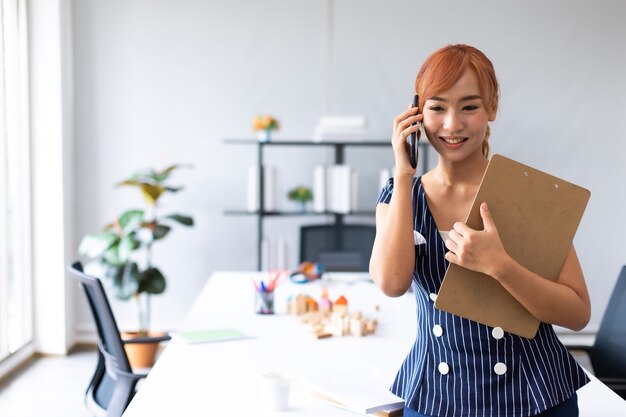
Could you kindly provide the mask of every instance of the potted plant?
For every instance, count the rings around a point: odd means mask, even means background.
[[[126,186],[136,187],[141,191],[147,206],[146,209],[130,209],[123,212],[99,232],[87,235],[83,238],[79,247],[79,253],[94,260],[90,265],[93,274],[107,281],[115,297],[122,300],[133,300],[137,303],[139,330],[133,334],[140,337],[149,335],[151,314],[150,305],[150,296],[163,293],[166,288],[166,278],[160,269],[152,261],[152,249],[154,244],[168,235],[173,225],[177,223],[186,226],[193,226],[193,217],[179,214],[162,215],[158,212],[160,199],[165,193],[177,193],[183,187],[173,187],[167,184],[171,174],[182,165],[172,165],[162,170],[149,169],[138,173],[116,184],[117,187]],[[142,363],[134,358],[130,349],[143,344],[126,345],[131,365],[141,367],[150,366],[153,362],[156,351],[154,344],[144,344],[154,348],[153,356]]]
[[[278,130],[280,127],[280,122],[275,118],[267,114],[260,114],[253,118],[252,125],[253,130],[258,133],[259,141],[263,142],[267,142],[270,140],[271,130]]]
[[[287,196],[289,200],[294,201],[299,203],[301,211],[306,211],[306,203],[312,200],[313,196],[312,191],[308,187],[302,186],[297,186],[289,191]]]

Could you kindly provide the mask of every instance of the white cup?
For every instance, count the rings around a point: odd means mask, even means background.
[[[290,388],[290,383],[291,379],[289,375],[279,372],[268,372],[261,375],[261,400],[265,409],[269,411],[283,411],[288,408],[288,404]]]

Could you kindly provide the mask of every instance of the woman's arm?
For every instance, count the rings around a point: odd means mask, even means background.
[[[377,285],[386,295],[395,297],[403,294],[410,288],[415,260],[415,250],[413,232],[413,217],[411,189],[412,185],[412,177],[394,177],[394,190],[389,204],[379,203],[376,209],[376,235],[372,251],[369,268],[370,274]]]
[[[482,272],[498,280],[509,293],[515,297],[530,313],[540,321],[561,326],[577,331],[583,329],[590,319],[591,309],[589,296],[580,264],[573,245],[572,246],[556,281],[551,281],[536,274],[525,268],[508,255],[503,247],[496,227],[485,203],[482,203],[480,209],[485,229],[481,231],[473,230],[463,223],[455,224],[446,245],[450,251],[446,255],[446,260],[475,271]]]
[[[396,167],[393,193],[389,204],[379,203],[376,210],[376,235],[371,257],[369,271],[375,282],[387,296],[399,296],[405,293],[411,285],[413,268],[415,263],[415,251],[413,231],[412,187],[415,168],[411,167],[406,147],[406,139],[408,135],[418,130],[424,115],[418,114],[418,108],[409,106],[407,111],[397,116],[394,120],[392,141]]]

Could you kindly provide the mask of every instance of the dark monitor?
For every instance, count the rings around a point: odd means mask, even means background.
[[[302,226],[300,232],[300,262],[308,261],[321,264],[325,271],[339,271],[362,272],[368,271],[372,248],[375,236],[375,225],[364,225],[342,224],[340,225],[316,225]]]

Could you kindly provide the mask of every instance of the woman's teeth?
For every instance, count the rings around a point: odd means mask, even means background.
[[[442,137],[442,138],[446,143],[453,144],[457,144],[462,142],[467,138],[448,138]]]

